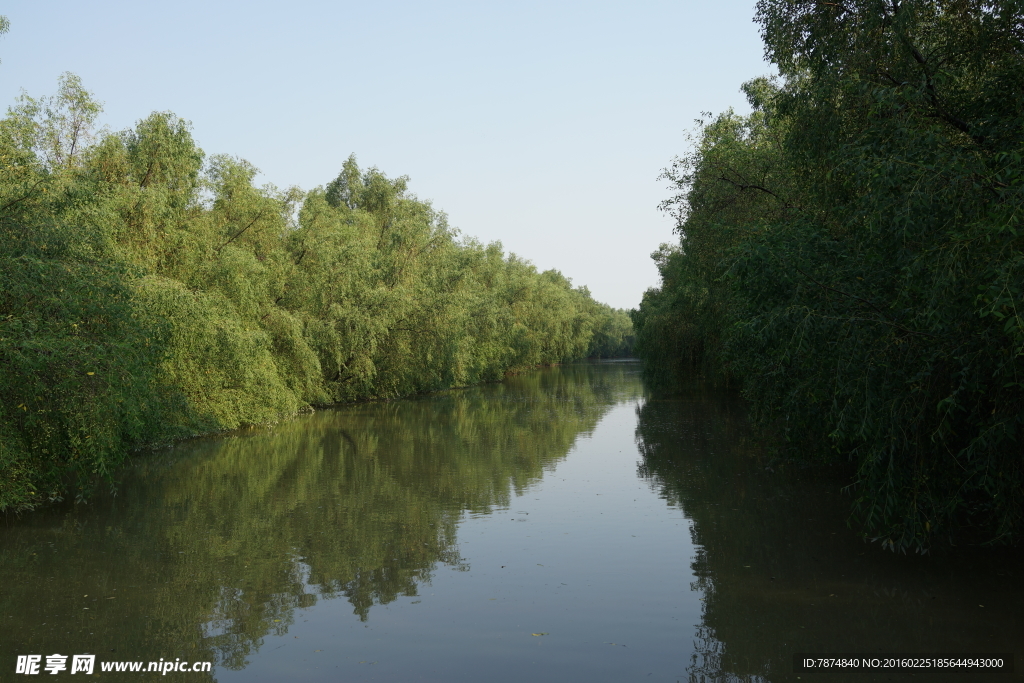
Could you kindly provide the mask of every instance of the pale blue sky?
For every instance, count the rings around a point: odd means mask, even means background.
[[[330,2],[105,1],[19,0],[1,10],[11,20],[11,32],[0,39],[0,101],[10,106],[23,88],[33,96],[52,94],[62,71],[74,71],[105,106],[102,122],[115,129],[126,128],[155,110],[168,110],[192,122],[194,137],[207,154],[226,153],[246,158],[263,171],[257,181],[308,189],[331,181],[348,155],[355,152],[362,167],[376,166],[389,176],[410,175],[412,192],[448,213],[452,225],[484,242],[497,241],[542,269],[557,268],[613,307],[636,307],[645,289],[658,283],[650,252],[673,238],[671,220],[656,209],[669,193],[658,173],[687,148],[687,134],[702,111],[748,110],[738,87],[743,81],[769,72],[753,17],[755,0],[588,2]]]

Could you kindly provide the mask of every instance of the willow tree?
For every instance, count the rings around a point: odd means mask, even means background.
[[[75,79],[64,77],[57,97],[41,101],[24,98],[0,123],[0,259],[0,400],[0,508],[18,510],[62,497],[70,488],[84,494],[94,474],[109,475],[123,459],[128,449],[161,435],[162,406],[154,390],[155,368],[161,358],[166,329],[159,321],[138,318],[131,282],[138,274],[130,264],[111,257],[109,240],[81,217],[94,198],[76,182],[84,171],[85,148],[79,146],[98,107]]]
[[[589,294],[556,271],[537,272],[532,265],[493,246],[459,238],[442,212],[409,192],[407,177],[390,178],[376,168],[361,170],[352,156],[332,183],[308,192],[255,185],[256,169],[246,161],[224,155],[206,156],[193,140],[188,122],[169,112],[156,112],[122,132],[99,131],[95,125],[101,108],[76,77],[66,73],[54,97],[35,99],[25,95],[0,122],[0,333],[0,433],[0,509],[24,509],[65,495],[68,480],[83,493],[96,475],[108,476],[133,448],[197,434],[277,421],[312,406],[342,401],[395,397],[499,379],[516,370],[588,356],[596,328],[608,317]]]
[[[1024,40],[1021,6],[1013,2],[897,2],[862,0],[832,3],[764,0],[757,7],[768,56],[780,70],[780,85],[754,93],[755,114],[739,122],[751,132],[724,138],[705,137],[690,173],[678,176],[681,243],[670,259],[676,280],[641,309],[639,338],[650,339],[643,326],[670,298],[679,301],[678,326],[698,329],[695,337],[722,351],[715,365],[742,383],[759,424],[804,458],[853,461],[854,520],[867,535],[892,548],[926,548],[936,535],[970,525],[991,542],[1017,540],[1024,520],[1024,456],[1020,448],[1022,327],[1021,320],[1021,153],[1024,142]],[[700,306],[716,298],[727,305],[718,325]],[[755,174],[763,140],[773,150],[762,174]],[[728,200],[708,203],[709,190]],[[762,205],[758,210],[742,210],[744,201]],[[752,130],[760,117],[764,135]]]

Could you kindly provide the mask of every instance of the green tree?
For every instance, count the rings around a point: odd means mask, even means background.
[[[599,305],[555,270],[539,273],[532,265],[491,245],[460,238],[443,213],[408,192],[408,177],[390,178],[376,168],[361,170],[352,156],[332,183],[308,192],[254,185],[257,169],[244,160],[220,154],[208,158],[193,140],[189,123],[168,112],[156,112],[119,134],[95,130],[100,107],[73,74],[64,74],[55,97],[34,99],[25,94],[0,123],[0,360],[7,378],[0,390],[0,464],[6,475],[0,487],[0,509],[24,509],[63,495],[68,475],[83,495],[92,475],[109,475],[132,448],[176,438],[280,420],[315,405],[407,395],[494,380],[529,367],[585,357],[601,324],[605,350],[628,334],[621,315]]]
[[[668,290],[650,294],[636,319],[641,349],[653,339],[651,322],[675,319],[698,356],[742,383],[758,424],[803,458],[854,461],[855,519],[867,535],[892,548],[924,548],[939,534],[970,525],[993,542],[1019,539],[1024,513],[1024,459],[1017,439],[1021,423],[1020,240],[1017,227],[1022,201],[1021,167],[1024,57],[1019,3],[905,3],[868,0],[831,3],[764,1],[757,6],[768,54],[781,71],[780,87],[757,81],[746,87],[756,112],[737,122],[744,135],[702,138],[689,173],[678,174],[681,245],[666,257]],[[717,299],[726,305],[718,323],[694,302]]]

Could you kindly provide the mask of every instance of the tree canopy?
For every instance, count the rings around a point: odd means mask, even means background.
[[[188,122],[169,112],[155,112],[123,132],[96,129],[101,108],[75,75],[65,73],[55,96],[37,99],[24,95],[0,122],[0,422],[0,510],[19,510],[62,497],[70,489],[85,496],[95,475],[108,475],[132,448],[192,435],[279,420],[315,405],[367,399],[384,399],[495,380],[528,367],[629,351],[631,324],[626,313],[598,303],[556,270],[540,272],[527,261],[457,234],[441,211],[410,193],[408,177],[390,178],[376,168],[362,169],[351,156],[333,181],[308,191],[254,185],[257,169],[244,160],[224,155],[207,156],[194,142]]]
[[[756,11],[768,55],[780,74],[743,85],[753,111],[748,117],[727,112],[700,123],[692,152],[665,172],[679,192],[664,204],[676,216],[679,242],[655,253],[663,285],[647,293],[635,318],[639,353],[662,382],[698,369],[740,384],[764,433],[775,437],[790,457],[815,461],[847,460],[854,464],[852,521],[868,536],[891,548],[924,550],[936,539],[968,526],[990,542],[1016,542],[1024,524],[1024,456],[1020,441],[1024,339],[1021,217],[1024,206],[1024,7],[1018,2],[944,2],[761,0]]]

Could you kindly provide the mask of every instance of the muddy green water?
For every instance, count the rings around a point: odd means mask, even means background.
[[[0,528],[0,680],[521,682],[940,680],[1021,680],[1024,667],[1024,570],[1019,553],[970,547],[929,557],[895,556],[863,543],[846,527],[841,482],[767,470],[734,397],[696,386],[678,399],[654,400],[645,394],[636,362],[607,362],[538,370],[496,384],[389,403],[361,404],[316,412],[274,427],[195,441],[143,457],[124,475],[118,493],[7,520]],[[1014,652],[1017,673],[925,672],[793,672],[793,653],[804,652]],[[94,674],[16,674],[18,655],[96,654]],[[102,662],[162,660],[213,661],[211,673],[102,673]]]

